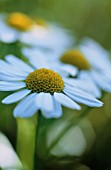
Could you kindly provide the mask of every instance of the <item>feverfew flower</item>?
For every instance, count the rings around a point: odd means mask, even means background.
[[[109,53],[104,49],[97,43],[93,40],[89,39],[84,39],[80,45],[76,49],[72,49],[68,51],[66,51],[63,55],[59,56],[59,62],[64,62],[62,63],[70,64],[75,67],[75,66],[80,70],[79,72],[78,79],[79,81],[83,80],[88,83],[86,83],[86,89],[90,89],[91,90],[93,95],[97,97],[101,97],[101,89],[108,92],[111,92],[111,80],[110,76],[111,72],[111,63],[109,57]]]
[[[21,32],[28,31],[31,27],[33,25],[33,21],[26,15],[21,13],[15,12],[17,13],[5,14],[0,14],[0,41],[4,42],[5,43],[12,43],[18,40]]]
[[[5,57],[6,61],[0,60],[0,90],[3,91],[13,91],[17,90],[16,92],[10,95],[4,99],[3,98],[2,103],[8,104],[16,102],[20,100],[21,100],[19,104],[15,107],[14,112],[14,116],[17,117],[23,117],[23,118],[32,116],[34,114],[39,110],[40,110],[43,116],[47,118],[56,118],[61,117],[62,113],[62,109],[61,105],[73,109],[79,110],[82,108],[76,102],[82,103],[92,107],[101,107],[103,103],[93,97],[87,93],[83,92],[83,91],[78,89],[74,86],[64,81],[64,77],[58,73],[52,70],[47,62],[45,64],[45,60],[42,62],[41,60],[41,66],[40,64],[37,60],[37,58],[35,58],[35,63],[33,57],[33,62],[29,65],[25,63],[21,60],[12,55],[9,55]]]

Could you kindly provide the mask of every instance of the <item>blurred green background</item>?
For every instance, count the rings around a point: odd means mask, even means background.
[[[89,36],[93,38],[101,43],[107,48],[111,49],[111,0],[60,0],[18,0],[20,1],[14,0],[0,0],[0,11],[5,11],[9,12],[14,11],[21,11],[29,14],[33,16],[37,15],[38,16],[42,16],[47,19],[51,21],[55,21],[59,22],[66,27],[69,28],[73,29],[77,35],[78,39],[84,36]]]

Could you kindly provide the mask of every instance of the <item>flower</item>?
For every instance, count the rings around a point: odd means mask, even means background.
[[[26,15],[21,13],[15,12],[17,13],[12,13],[8,15],[9,14],[1,14],[0,17],[0,41],[7,43],[11,43],[17,41],[19,38],[21,31],[26,31],[30,29],[33,24],[33,21]]]
[[[109,57],[109,53],[96,42],[94,40],[87,38],[88,39],[84,39],[81,43],[76,49],[72,49],[67,51],[56,59],[57,61],[59,57],[59,61],[61,64],[61,62],[66,64],[66,63],[71,65],[75,67],[75,66],[80,70],[78,76],[78,81],[84,80],[86,83],[85,89],[83,85],[83,88],[81,89],[87,90],[88,88],[90,92],[96,97],[100,98],[101,96],[101,89],[108,92],[111,92],[111,80],[110,76],[111,72],[111,63]]]
[[[57,72],[58,70],[56,72],[51,69],[50,70],[50,65],[49,63],[42,60],[41,60],[40,64],[35,56],[29,66],[28,64],[27,64],[21,60],[12,55],[9,55],[5,57],[6,61],[0,60],[0,90],[3,91],[12,91],[19,90],[2,100],[2,103],[7,104],[13,103],[18,101],[21,100],[19,104],[15,107],[14,112],[14,116],[17,117],[23,117],[23,118],[32,116],[34,114],[39,110],[40,110],[43,116],[47,118],[57,118],[62,116],[62,109],[61,105],[73,109],[79,110],[82,108],[76,102],[82,103],[87,105],[91,107],[101,107],[103,103],[92,96],[88,93],[86,93],[75,86],[64,81],[64,77]]]

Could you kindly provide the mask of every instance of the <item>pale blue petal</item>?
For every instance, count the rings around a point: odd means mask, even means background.
[[[80,48],[83,53],[92,66],[92,67],[97,69],[104,70],[108,68],[108,67],[110,68],[109,64],[110,66],[109,54],[104,48],[100,46],[100,44],[91,39],[85,39],[84,41],[83,39],[83,43],[80,46]],[[98,61],[100,62],[97,62]]]
[[[19,76],[18,74],[18,76],[3,74],[5,73],[0,73],[0,80],[5,81],[19,81],[26,80],[26,76]]]
[[[79,90],[77,94],[77,90],[73,89],[71,90],[70,88],[70,90],[67,88],[65,88],[64,91],[65,94],[75,101],[79,103],[81,103],[87,105],[91,107],[100,107],[104,104],[102,102],[96,99],[90,95],[86,94],[88,95],[83,95],[85,94],[80,91]]]
[[[60,104],[60,103],[57,102],[53,96],[52,95],[54,108],[53,111],[49,112],[45,111],[46,110],[41,110],[42,115],[46,118],[60,118],[62,115],[62,108]]]
[[[31,94],[23,99],[15,108],[14,111],[14,115],[15,117],[19,117],[26,118],[31,116],[36,113],[36,112],[38,109],[37,105],[36,104],[35,99],[37,94],[36,93],[32,93],[34,94]]]
[[[54,118],[54,113],[52,112],[47,112],[47,111],[42,109],[41,112],[41,113],[43,116],[44,117],[48,119]]]
[[[86,46],[90,49],[93,49],[95,53],[96,52],[98,55],[98,57],[106,59],[109,59],[109,52],[105,49],[97,42],[94,40],[90,38],[84,38],[82,42],[82,44]],[[95,59],[96,59],[96,58],[94,55]]]
[[[60,103],[56,101],[54,97],[53,96],[54,109],[54,118],[58,118],[62,116],[62,107]]]
[[[5,24],[5,22],[1,21],[0,22],[0,41],[4,42],[5,43],[11,43],[17,41],[19,34],[17,31]]]
[[[92,77],[100,88],[104,90],[104,91],[111,92],[111,79],[107,78],[105,75],[98,72],[93,72],[95,71],[91,72]]]
[[[30,93],[31,91],[32,90],[25,89],[23,90],[21,90],[8,96],[4,99],[3,98],[2,103],[7,104],[15,103],[16,102],[20,100]]]
[[[0,73],[7,74],[5,75],[17,76],[26,77],[27,75],[27,73],[25,73],[22,71],[20,65],[18,69],[17,66],[18,65],[9,65],[11,64],[4,62],[6,61],[0,60]]]
[[[61,70],[62,70],[68,73],[72,76],[76,76],[78,72],[78,69],[76,67],[66,64],[62,65],[61,66]]]
[[[41,110],[41,109],[47,112],[49,112],[53,111],[53,106],[54,108],[53,104],[52,95],[49,93],[44,93],[42,92],[38,94],[36,99],[36,103],[39,109]]]
[[[69,75],[70,74],[66,71],[61,69],[61,67],[52,66],[52,64],[50,68],[50,69],[56,72],[62,77],[68,77]]]
[[[26,72],[30,72],[29,73],[35,70],[30,66],[18,58],[13,55],[8,55],[6,56],[5,57],[6,61],[7,61],[15,67],[20,68],[18,69],[22,70]]]
[[[48,61],[46,57],[47,56],[42,55],[44,54],[38,54],[37,52],[36,56],[32,55],[29,60],[32,65],[36,68],[38,69],[43,68],[50,68],[49,63],[48,65]]]
[[[23,48],[22,51],[23,54],[28,58],[30,62],[34,67],[38,69],[41,68],[50,68],[49,62],[48,61],[49,55],[51,55],[50,58],[51,57],[55,54],[51,53],[51,54],[48,52],[44,52],[41,50],[37,48]]]
[[[55,98],[58,102],[66,107],[73,109],[80,110],[81,108],[78,104],[64,94],[62,93],[56,93],[55,91],[54,96]]]
[[[73,86],[70,85],[65,83],[65,88],[63,89],[66,89],[71,92],[71,91],[78,95],[82,95],[92,99],[92,96],[94,99],[94,96],[88,92],[77,87]]]
[[[89,95],[91,95],[97,98],[100,98],[101,96],[101,90],[100,89],[95,82],[91,79],[91,81],[87,79],[84,78],[83,80],[78,78],[77,79],[73,79],[71,80],[68,78],[64,78],[65,86],[68,86],[70,90],[70,87],[74,88],[75,87],[77,88],[75,89],[82,90],[80,91],[87,93],[85,95],[89,93]]]
[[[92,71],[80,71],[78,75],[78,79],[82,81],[83,81],[83,86],[81,82],[81,85],[84,87],[82,89],[89,91],[92,95],[98,98],[101,98],[101,94],[102,96],[100,88],[98,86],[92,77],[91,72]]]
[[[23,82],[10,82],[0,81],[0,90],[3,91],[11,91],[20,89],[26,87],[26,84]]]
[[[15,32],[8,30],[8,32],[4,33],[0,33],[1,37],[0,38],[1,41],[5,43],[12,43],[16,41],[17,41],[18,37],[18,33],[16,32]]]

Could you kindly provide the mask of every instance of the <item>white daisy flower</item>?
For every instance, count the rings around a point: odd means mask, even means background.
[[[21,32],[24,31],[26,31],[30,29],[33,23],[31,19],[27,16],[25,14],[19,13],[14,13],[10,14],[0,14],[0,41],[1,41],[5,43],[12,43],[18,40]]]
[[[73,46],[75,41],[74,36],[71,35],[72,33],[65,29],[61,27],[54,24],[48,23],[44,26],[38,25],[37,24],[32,27],[32,29],[27,32],[22,33],[20,37],[20,42],[27,44],[31,46],[38,47],[38,48],[42,48],[42,50],[51,51],[55,52],[56,51],[60,51],[64,49],[66,49]]]
[[[82,108],[75,102],[82,103],[91,107],[101,107],[103,103],[83,91],[78,89],[73,85],[66,82],[62,76],[58,73],[50,69],[50,64],[41,61],[41,66],[39,62],[36,57],[34,63],[34,57],[31,64],[32,65],[29,65],[25,63],[21,60],[12,55],[9,55],[5,57],[6,61],[0,60],[0,90],[3,91],[13,91],[17,90],[16,92],[10,95],[4,99],[3,98],[2,103],[7,104],[13,103],[22,100],[15,108],[14,111],[14,116],[17,117],[23,117],[23,118],[32,116],[34,114],[39,110],[40,110],[43,116],[47,118],[57,118],[62,116],[62,109],[61,105],[73,109],[79,110]]]
[[[81,88],[87,91],[87,90],[95,96],[95,97],[100,98],[101,96],[101,89],[108,92],[111,92],[111,80],[110,76],[111,72],[111,63],[109,57],[109,53],[97,43],[93,40],[89,39],[84,39],[82,43],[80,44],[78,48],[67,51],[63,54],[55,59],[55,60],[59,60],[60,64],[61,62],[64,63],[69,64],[75,67],[76,66],[79,70],[78,81],[80,81],[84,80],[86,85]],[[78,87],[80,83],[81,82],[78,82]]]

